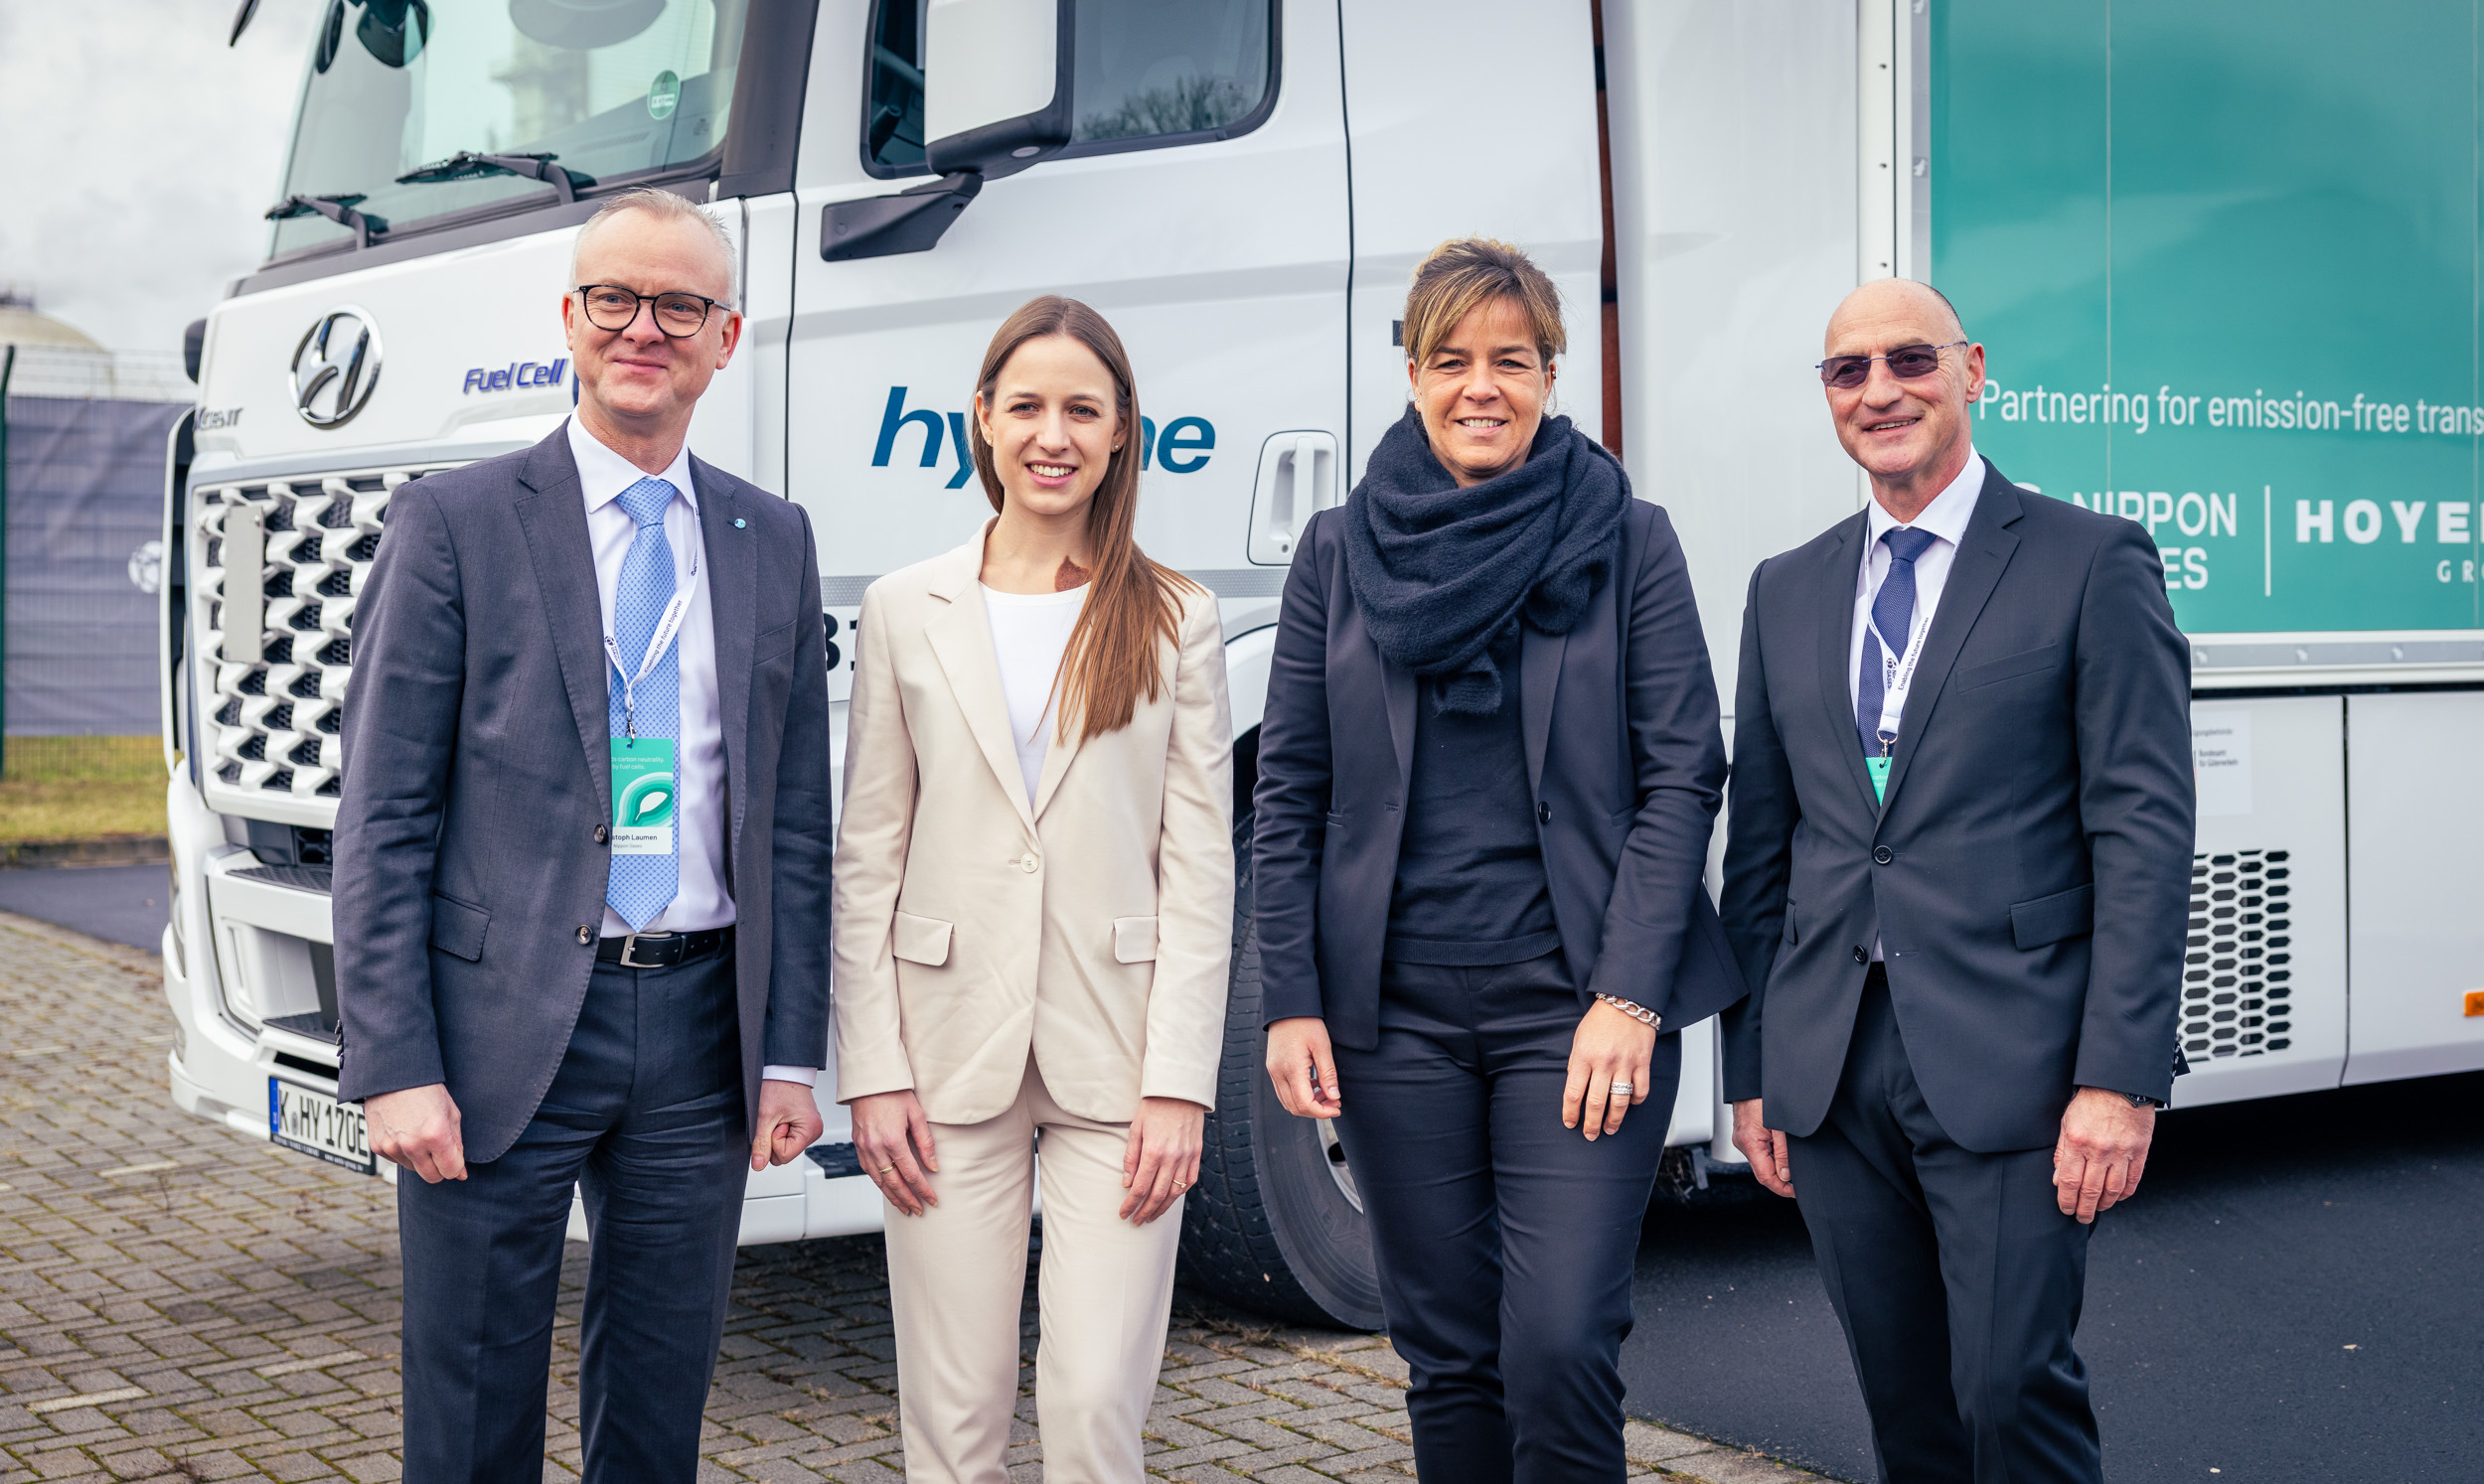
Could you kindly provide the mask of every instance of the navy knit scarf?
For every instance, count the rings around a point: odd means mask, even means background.
[[[1488,715],[1500,706],[1501,678],[1488,651],[1524,617],[1547,634],[1565,634],[1577,623],[1617,558],[1621,523],[1630,496],[1627,477],[1614,457],[1561,416],[1544,419],[1523,463],[1482,483],[1461,489],[1433,453],[1418,409],[1413,408],[1381,439],[1343,512],[1348,582],[1367,626],[1385,659],[1434,682],[1439,710]]]

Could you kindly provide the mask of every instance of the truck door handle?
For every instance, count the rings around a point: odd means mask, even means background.
[[[1271,534],[1272,542],[1280,553],[1290,558],[1297,532],[1317,506],[1316,479],[1318,445],[1314,435],[1298,434],[1290,451],[1280,456],[1280,476]]]
[[[1290,431],[1272,435],[1264,445],[1255,489],[1248,544],[1248,560],[1259,565],[1283,565],[1291,562],[1301,529],[1315,513],[1333,503],[1332,488],[1335,478],[1334,436],[1321,431]]]

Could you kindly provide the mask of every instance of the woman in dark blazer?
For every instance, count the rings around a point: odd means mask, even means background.
[[[1631,499],[1620,463],[1562,417],[1543,416],[1564,338],[1557,290],[1524,254],[1499,242],[1446,242],[1417,270],[1403,321],[1413,404],[1377,447],[1348,503],[1307,527],[1286,586],[1260,746],[1254,864],[1270,1076],[1291,1113],[1335,1119],[1373,1232],[1387,1328],[1409,1368],[1417,1470],[1430,1482],[1622,1479],[1620,1345],[1631,1326],[1630,1269],[1679,1076],[1678,1031],[1743,994],[1701,878],[1726,770],[1716,694],[1682,554],[1662,510]]]

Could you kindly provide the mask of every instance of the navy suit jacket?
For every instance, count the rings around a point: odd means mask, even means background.
[[[559,1066],[588,987],[608,883],[610,851],[595,835],[610,816],[607,673],[599,596],[582,497],[563,430],[532,448],[399,486],[358,611],[343,727],[342,794],[335,837],[334,928],[342,1019],[340,1096],[348,1100],[443,1082],[460,1109],[467,1159],[488,1162],[508,1150],[533,1116]],[[693,458],[710,595],[726,776],[727,883],[737,914],[736,983],[746,1114],[754,1119],[763,1065],[823,1066],[828,1037],[831,792],[823,613],[811,528],[803,510]]]
[[[1570,633],[1556,637],[1525,624],[1517,674],[1526,760],[1542,854],[1563,951],[1583,1007],[1595,991],[1631,999],[1660,1014],[1668,1032],[1710,1016],[1745,992],[1702,876],[1725,772],[1716,692],[1682,552],[1662,509],[1633,499],[1625,517],[1620,559]],[[1383,659],[1362,619],[1346,576],[1341,511],[1325,511],[1307,525],[1286,584],[1258,752],[1253,871],[1265,1020],[1323,1015],[1335,1043],[1357,1050],[1377,1046],[1379,980],[1414,744],[1419,685],[1413,673]]]
[[[1945,584],[1902,718],[1884,805],[1876,806],[1861,752],[1847,668],[1857,579],[1869,525],[1862,512],[1754,571],[1744,618],[1722,911],[1753,994],[1724,1020],[1727,1099],[1764,1097],[1768,1125],[1800,1136],[1817,1130],[1839,1083],[1875,938],[1883,940],[1890,992],[1911,1065],[1933,1114],[1960,1145],[1983,1153],[2051,1146],[2075,1086],[2169,1099],[2195,838],[2187,647],[2174,624],[2158,550],[2139,524],[2022,491],[1990,466]]]

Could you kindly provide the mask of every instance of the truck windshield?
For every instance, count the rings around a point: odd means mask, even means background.
[[[509,157],[550,154],[574,184],[603,186],[691,165],[722,148],[749,0],[328,0],[317,30],[280,197],[337,197],[383,231],[534,198],[558,200],[556,185],[502,169],[431,171],[426,179],[399,181],[465,152]],[[270,256],[353,239],[354,227],[305,211],[274,223]]]

